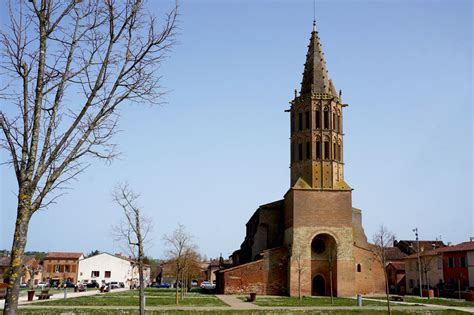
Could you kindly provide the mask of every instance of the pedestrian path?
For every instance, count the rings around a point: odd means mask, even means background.
[[[216,295],[220,300],[228,305],[232,308],[241,310],[250,309],[261,309],[261,307],[253,303],[242,301],[238,296],[230,295]]]
[[[90,296],[100,294],[100,290],[87,290],[89,291],[79,292],[67,292],[66,298],[71,298],[85,296]],[[64,290],[50,289],[49,292],[53,294],[50,298],[50,300],[64,299]],[[19,298],[18,304],[21,305],[26,305],[34,303],[38,301],[37,297],[35,296],[33,301],[28,301],[27,295],[25,294],[26,295],[21,295]],[[0,309],[4,309],[5,300],[3,299],[1,300],[0,301]],[[121,289],[114,289],[113,292],[119,292],[129,290],[124,288],[119,288]]]

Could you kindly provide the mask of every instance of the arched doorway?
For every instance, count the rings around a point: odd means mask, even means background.
[[[321,296],[327,295],[326,294],[325,285],[325,281],[323,276],[319,274],[313,278],[312,287],[312,295]]]
[[[311,245],[311,263],[312,285],[312,295],[324,295],[328,296],[330,295],[337,296],[337,243],[333,236],[325,233],[317,234],[312,240]]]

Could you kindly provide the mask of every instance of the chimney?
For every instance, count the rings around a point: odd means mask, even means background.
[[[449,247],[452,246],[452,242],[447,242],[447,246]]]
[[[470,237],[470,242],[474,242],[474,237]]]

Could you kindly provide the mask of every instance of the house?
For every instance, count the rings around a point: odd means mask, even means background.
[[[129,286],[131,278],[133,266],[129,260],[107,253],[102,253],[79,260],[79,265],[78,282],[85,283],[96,282],[100,284],[114,281],[123,283]]]
[[[444,277],[443,272],[443,248],[440,249],[436,249],[420,252],[419,257],[421,268],[421,274],[420,274],[418,260],[418,253],[410,255],[405,258],[406,291],[408,294],[417,294],[420,286],[420,276],[424,289],[426,286],[433,287],[442,282]]]
[[[389,247],[385,249],[386,257],[387,264],[386,265],[387,274],[388,278],[389,290],[391,294],[406,294],[405,266],[405,259],[408,255],[406,253],[402,252],[400,248],[396,247]]]
[[[10,262],[10,257],[8,256],[1,256],[0,259],[0,280],[3,280],[1,281],[6,282],[6,274],[8,270]]]
[[[44,282],[58,282],[60,283],[67,280],[68,281],[75,283],[77,282],[78,274],[78,268],[79,260],[84,257],[82,253],[76,252],[48,252],[46,256],[43,260],[43,273],[42,277]]]
[[[135,287],[139,286],[139,267],[138,262],[130,257],[127,257],[120,254],[115,254],[114,256],[125,260],[129,262],[131,269],[130,268],[130,273],[128,276],[126,285],[130,287]],[[151,269],[150,265],[146,264],[143,264],[143,274],[145,286],[149,286],[152,282],[151,275]]]
[[[399,294],[404,295],[406,292],[406,285],[405,266],[405,262],[389,262],[386,267],[390,294]]]
[[[42,267],[39,261],[34,258],[36,257],[30,256],[23,256],[22,271],[20,277],[20,283],[30,285],[36,285],[41,282],[42,276]],[[5,282],[8,280],[7,273],[10,263],[10,256],[4,256],[0,258],[0,280],[3,280]]]
[[[470,242],[464,242],[454,246],[450,246],[443,248],[443,274],[445,283],[453,285],[457,288],[465,289],[469,287],[474,287],[474,238],[471,237]]]

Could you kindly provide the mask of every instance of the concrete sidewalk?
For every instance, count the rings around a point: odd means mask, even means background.
[[[81,292],[67,292],[67,298],[71,298],[85,296],[90,296],[100,294],[105,294],[100,292],[99,290],[87,290],[89,291]],[[64,290],[50,289],[49,292],[53,294],[50,298],[50,300],[64,299]],[[27,296],[26,294],[19,297],[19,305],[30,305],[35,303],[39,301],[37,297],[35,296],[33,301],[28,301]],[[129,290],[130,289],[121,288],[119,289],[115,289],[111,292],[120,292]],[[1,300],[0,301],[0,309],[4,309],[5,300],[3,299]],[[40,300],[43,301],[47,301],[45,300]]]

